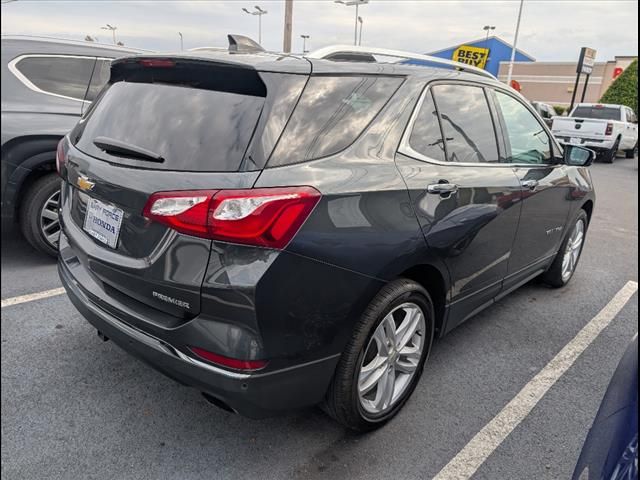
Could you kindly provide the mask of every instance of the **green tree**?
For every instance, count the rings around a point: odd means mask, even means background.
[[[638,113],[638,60],[636,59],[610,86],[601,98],[600,102],[605,103],[626,105]]]

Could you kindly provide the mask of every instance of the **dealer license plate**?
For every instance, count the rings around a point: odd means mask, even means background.
[[[123,210],[115,206],[105,203],[91,197],[88,202],[83,229],[90,235],[96,239],[112,248],[116,248],[117,243],[123,216]]]

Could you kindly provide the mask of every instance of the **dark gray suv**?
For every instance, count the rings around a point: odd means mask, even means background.
[[[83,112],[108,80],[110,63],[113,58],[140,52],[140,50],[81,42],[36,37],[2,36],[1,43],[2,124],[1,141],[1,174],[2,221],[3,227],[9,227],[17,220],[26,239],[37,249],[51,255],[56,255],[59,232],[58,213],[59,191],[59,179],[55,172],[55,153],[57,143],[76,123]]]
[[[595,200],[589,169],[594,153],[581,147],[561,148],[526,99],[481,70],[433,59],[428,67],[368,61],[341,61],[263,53],[201,52],[137,56],[114,61],[108,85],[57,149],[62,179],[59,273],[71,301],[101,335],[170,376],[203,392],[211,402],[256,418],[320,403],[330,415],[351,428],[362,430],[380,426],[399,411],[414,390],[434,340],[536,276],[557,288],[569,283],[578,263]]]

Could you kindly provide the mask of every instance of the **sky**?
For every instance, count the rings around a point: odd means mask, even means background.
[[[101,29],[106,23],[117,26],[117,39],[128,46],[161,51],[178,50],[180,45],[179,31],[183,34],[185,49],[203,46],[227,46],[226,33],[244,34],[258,40],[258,18],[244,13],[241,9],[258,5],[269,13],[262,17],[262,44],[267,50],[281,51],[283,43],[284,1],[248,0],[206,1],[60,0],[18,0],[2,4],[1,26],[3,34],[39,35],[82,40],[87,34],[97,38],[100,43],[112,42],[111,32]],[[429,0],[371,0],[358,9],[363,22],[362,45],[398,49],[426,53],[484,37],[483,25],[495,25],[495,35],[513,43],[519,0],[494,1],[472,0],[461,1]],[[638,1],[594,0],[525,0],[518,47],[540,61],[574,61],[583,45],[598,50],[597,61],[609,60],[618,55],[638,55]],[[355,8],[335,3],[331,0],[294,0],[293,15],[293,51],[302,52],[302,34],[311,36],[306,47],[311,50],[333,44],[353,44]]]

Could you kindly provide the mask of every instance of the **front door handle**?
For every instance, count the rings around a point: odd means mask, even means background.
[[[539,184],[537,180],[523,180],[521,183],[522,186],[527,189],[531,190],[535,190],[535,189],[538,185]]]
[[[436,184],[432,184],[427,186],[427,192],[433,194],[449,195],[458,192],[458,185],[449,183],[438,183]]]

